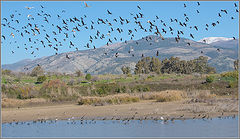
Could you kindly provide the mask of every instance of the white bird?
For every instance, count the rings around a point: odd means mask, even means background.
[[[27,15],[28,18],[33,15],[28,14],[30,15]]]
[[[16,36],[12,33],[9,35],[14,37],[13,38]]]
[[[27,8],[29,10],[35,7],[26,7],[28,6],[24,7]]]
[[[72,32],[75,34],[76,32],[73,28]]]
[[[161,116],[160,119],[163,120],[165,119]]]

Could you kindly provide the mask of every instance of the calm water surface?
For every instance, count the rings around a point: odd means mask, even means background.
[[[132,120],[128,122],[124,121],[116,121],[108,120],[104,121],[96,120],[98,121],[84,120],[85,121],[75,120],[49,121],[43,123],[37,122],[35,123],[31,122],[27,122],[23,123],[19,122],[18,124],[14,123],[10,124],[8,123],[2,124],[2,136],[5,137],[238,137],[238,117],[234,118],[215,118],[211,120],[204,120],[200,119],[196,120],[176,120],[173,122],[169,121],[165,123],[161,120],[157,121],[151,120],[140,121],[136,120]]]

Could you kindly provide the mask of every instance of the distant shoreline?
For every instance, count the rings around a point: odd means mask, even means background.
[[[222,117],[229,116],[237,116],[238,114],[237,110],[233,111],[225,112],[220,112],[219,109],[216,109],[215,105],[206,105],[206,103],[198,103],[190,104],[186,103],[185,104],[186,100],[181,101],[167,102],[157,102],[153,100],[144,100],[139,102],[127,104],[114,105],[98,106],[83,105],[71,104],[62,104],[39,106],[34,107],[14,108],[2,108],[2,123],[19,122],[29,121],[60,120],[69,119],[67,118],[78,120],[76,119],[93,120],[145,120],[161,120],[161,117],[166,120],[187,119],[212,118],[220,116]],[[233,101],[228,107],[238,106],[237,101]],[[191,109],[199,109],[199,112],[191,112]],[[206,110],[204,113],[203,109]],[[229,97],[225,99],[230,99]]]

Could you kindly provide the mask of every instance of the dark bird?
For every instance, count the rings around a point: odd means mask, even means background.
[[[73,44],[72,41],[70,41],[70,45],[73,46],[75,45]]]
[[[107,9],[108,14],[112,15],[110,14],[113,14],[108,10]]]
[[[71,58],[66,54],[66,58],[69,59]]]
[[[156,56],[159,56],[159,51],[157,51]]]
[[[141,10],[141,7],[139,6],[136,7]]]
[[[227,14],[228,14],[227,10],[220,10],[223,12]]]
[[[238,4],[234,3],[234,6],[237,7],[237,5]]]
[[[222,14],[218,13],[218,16],[221,17],[221,15]]]
[[[198,6],[200,6],[200,4],[201,3],[197,2]]]
[[[216,24],[217,23],[212,23],[212,27],[213,25],[215,28]]]
[[[4,35],[2,35],[3,39],[5,40],[6,39]]]
[[[190,32],[190,37],[194,39],[193,33],[192,35]]]
[[[7,23],[7,18],[3,18],[3,21],[4,19]]]
[[[198,32],[198,30],[197,26],[194,26],[194,27]]]
[[[67,26],[67,23],[65,22],[66,21],[62,19],[64,25],[65,23]]]

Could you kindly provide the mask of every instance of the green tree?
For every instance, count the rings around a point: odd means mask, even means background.
[[[9,75],[13,72],[12,71],[7,69],[3,70],[2,68],[2,74],[5,75]]]
[[[200,58],[195,59],[195,65],[196,63],[195,72],[202,73],[207,73],[207,65],[208,67],[207,63],[207,59],[209,58],[202,56],[198,57]]]
[[[85,79],[87,80],[91,80],[91,74],[86,74]]]
[[[38,76],[37,81],[37,83],[42,83],[48,78],[44,75],[42,76]]]
[[[152,68],[151,65],[151,61],[153,60],[149,57],[145,57],[143,58],[139,61],[138,62],[135,66],[135,74],[142,74],[140,73],[146,74],[150,73]]]
[[[161,73],[161,69],[162,65],[160,60],[158,58],[152,57],[150,64],[150,71],[152,72],[156,72],[154,73],[160,74]]]
[[[121,69],[124,75],[125,74],[130,74],[131,72],[130,67],[123,66]]]

